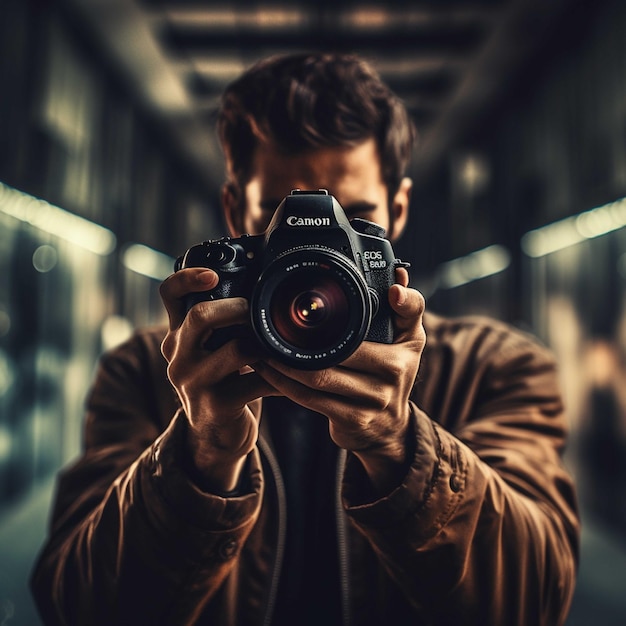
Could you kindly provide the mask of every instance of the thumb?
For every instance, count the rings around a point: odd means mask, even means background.
[[[425,300],[422,294],[414,289],[405,287],[399,284],[394,284],[389,288],[388,296],[390,305],[394,313],[394,320],[396,332],[396,340],[417,339],[423,331],[422,326],[422,321],[425,308]]]

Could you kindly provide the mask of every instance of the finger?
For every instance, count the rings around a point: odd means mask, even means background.
[[[407,269],[403,267],[399,267],[395,269],[395,278],[396,282],[404,287],[408,287],[409,283],[409,275]]]
[[[395,333],[394,342],[419,337],[423,331],[422,322],[425,309],[425,300],[421,293],[414,289],[407,288],[397,284],[390,286],[388,294],[389,302],[394,314]]]
[[[193,306],[189,311],[180,326],[180,330],[177,334],[177,348],[184,352],[200,351],[200,354],[206,354],[205,344],[215,329],[224,328],[248,323],[249,317],[248,301],[244,298],[237,297],[211,301],[201,302]]]
[[[259,357],[252,348],[237,340],[230,341],[213,352],[206,351],[198,342],[192,342],[185,336],[185,341],[176,343],[173,353],[166,356],[169,362],[168,369],[168,376],[173,385],[178,388],[193,385],[215,386],[228,377],[235,374],[239,376],[241,371],[248,365],[257,361]],[[164,342],[163,352],[166,353],[167,349]]]
[[[364,341],[357,350],[338,366],[353,373],[362,373],[365,377],[365,385],[371,385],[373,380],[378,380],[382,384],[393,384],[409,369],[415,365],[419,358],[414,349],[405,342],[401,345],[397,342],[393,344],[385,344],[374,342]]]
[[[371,374],[367,377],[357,370],[352,370],[338,366],[314,371],[297,369],[271,359],[266,361],[271,368],[291,380],[295,380],[311,389],[348,397],[356,398],[364,393],[372,392],[374,395],[377,391],[377,383],[371,380]],[[252,367],[261,369],[258,363]]]
[[[282,395],[276,388],[263,378],[256,371],[244,374],[232,374],[225,378],[219,388],[219,395],[227,401],[231,402],[235,398],[238,403],[247,404],[259,398],[265,397]]]
[[[176,272],[168,277],[160,286],[160,294],[168,314],[170,322],[170,328],[173,329],[178,327],[186,315],[186,306],[183,298],[190,293],[207,291],[216,287],[219,281],[218,275],[212,270],[205,268],[190,268]]]
[[[346,405],[346,398],[328,391],[313,387],[287,375],[278,369],[283,364],[264,362],[260,362],[252,365],[258,375],[264,379],[268,384],[282,395],[302,406],[311,410],[328,416],[332,407],[336,413],[338,407]],[[359,405],[355,397],[349,397],[349,403],[352,411]]]
[[[168,332],[161,345],[161,352],[168,362],[172,361],[177,354],[197,359],[205,356],[209,352],[204,347],[216,328],[221,328],[243,324],[247,322],[249,317],[247,300],[239,297],[213,301],[201,302],[193,306],[183,320],[179,328]]]
[[[391,394],[397,393],[394,384],[396,380],[380,374],[380,367],[373,376],[371,372],[362,372],[338,366],[316,371],[308,371],[291,368],[279,362],[271,362],[256,363],[254,367],[270,384],[284,395],[301,405],[329,416],[331,410],[335,416],[342,406],[348,415],[356,410],[373,410],[379,412],[384,410],[391,400]]]

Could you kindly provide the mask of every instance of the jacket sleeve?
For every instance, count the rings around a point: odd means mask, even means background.
[[[47,625],[190,624],[227,576],[258,514],[262,488],[260,462],[256,451],[249,460],[248,484],[243,496],[226,499],[209,495],[196,488],[185,473],[182,450],[186,421],[180,411],[173,415],[164,432],[160,432],[156,399],[164,395],[151,376],[150,352],[137,337],[131,343],[102,358],[87,404],[85,452],[79,460],[60,475],[48,541],[43,547],[30,582],[42,618]]]
[[[450,357],[447,387],[436,394],[447,399],[436,405],[449,428],[445,428],[417,406],[412,404],[414,461],[402,485],[385,498],[371,502],[362,487],[361,470],[356,459],[350,458],[344,478],[344,501],[349,517],[372,545],[381,563],[426,623],[492,626],[558,626],[565,621],[575,586],[579,526],[572,480],[560,462],[566,428],[554,362],[550,354],[532,341],[514,333],[483,333],[470,358],[458,368]],[[455,371],[465,371],[464,380],[455,381]]]

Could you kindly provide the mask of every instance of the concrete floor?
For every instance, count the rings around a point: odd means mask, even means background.
[[[54,482],[50,481],[39,488],[27,499],[0,517],[0,626],[42,626],[31,599],[28,587],[28,579],[32,565],[44,537]],[[626,622],[626,538],[618,539],[588,523],[583,523],[581,562],[577,590],[567,626],[624,626]]]

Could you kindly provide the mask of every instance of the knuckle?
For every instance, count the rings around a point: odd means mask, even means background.
[[[174,361],[170,361],[167,367],[167,374],[168,378],[173,385],[177,386],[180,381],[180,377],[181,369],[178,364],[177,361],[173,360]]]
[[[365,447],[370,437],[370,432],[372,429],[372,415],[367,411],[359,411],[357,412],[353,412],[350,416],[351,428],[355,442],[359,440],[358,447]]]
[[[235,297],[230,300],[236,312],[245,313],[248,311],[248,302],[246,298],[242,297]]]
[[[327,386],[329,382],[330,372],[328,369],[323,369],[313,373],[311,381],[313,387],[319,389],[323,389]]]
[[[163,300],[169,300],[177,297],[178,293],[180,289],[182,276],[178,273],[170,274],[165,280],[163,280],[159,286],[159,291],[160,295]]]
[[[187,314],[186,319],[188,324],[192,326],[205,323],[210,322],[211,318],[211,312],[210,308],[206,306],[204,302],[200,302],[191,307]]]
[[[171,286],[172,276],[168,276],[159,286],[159,293],[162,299],[167,299]]]
[[[372,398],[370,404],[371,409],[377,412],[381,412],[385,410],[389,405],[392,399],[392,394],[389,387],[381,385],[378,389],[375,394]]]
[[[405,369],[405,360],[398,352],[400,351],[395,351],[389,355],[385,362],[385,369],[389,379],[396,380],[401,377]]]
[[[414,290],[416,295],[416,301],[418,312],[420,315],[424,313],[426,305],[425,299],[422,293],[416,290]]]
[[[247,319],[249,312],[249,304],[247,299],[243,297],[235,297],[222,301],[223,305],[229,309],[232,316],[233,322],[242,323]]]
[[[161,344],[161,352],[165,359],[170,362],[174,353],[175,347],[175,338],[172,333],[168,332]]]
[[[417,350],[421,352],[424,348],[426,344],[427,340],[427,336],[424,328],[421,323],[418,328],[416,333],[415,340]]]

